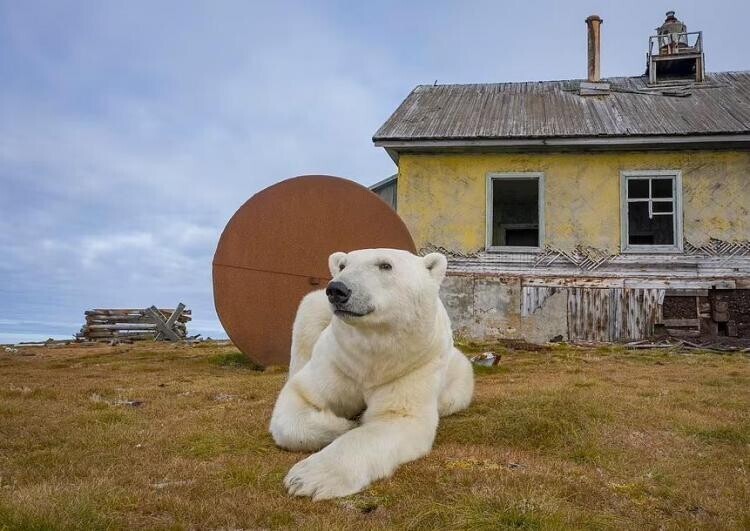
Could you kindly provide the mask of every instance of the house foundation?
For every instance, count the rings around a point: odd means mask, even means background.
[[[632,261],[631,257],[614,257],[594,270],[584,270],[572,263],[557,263],[553,266],[524,268],[516,255],[514,265],[502,262],[499,257],[479,253],[472,257],[462,256],[449,258],[449,272],[441,290],[441,297],[452,320],[455,336],[463,340],[488,341],[499,339],[521,339],[533,343],[564,340],[571,341],[617,342],[642,340],[652,336],[668,334],[676,337],[750,338],[750,257],[695,257],[691,260],[668,260],[649,257],[649,267],[623,267],[622,260]]]

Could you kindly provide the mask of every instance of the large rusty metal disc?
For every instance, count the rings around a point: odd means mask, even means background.
[[[300,299],[310,291],[324,288],[330,278],[327,261],[332,252],[381,247],[402,249],[415,252],[414,243],[404,223],[390,206],[365,187],[345,179],[329,176],[302,176],[283,181],[260,192],[247,201],[232,217],[221,235],[213,260],[213,281],[215,306],[223,327],[236,346],[252,360],[262,365],[280,365],[289,363],[292,323]]]

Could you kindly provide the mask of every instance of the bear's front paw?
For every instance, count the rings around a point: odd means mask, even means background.
[[[340,463],[319,452],[301,461],[293,466],[285,478],[284,483],[290,494],[297,496],[310,496],[314,501],[346,496],[358,492],[364,488],[368,482],[363,478],[355,478],[355,470],[348,470]]]

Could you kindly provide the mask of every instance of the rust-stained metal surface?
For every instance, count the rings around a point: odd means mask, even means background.
[[[601,80],[610,83],[611,94],[604,97],[588,98],[578,95],[581,80],[453,85],[420,85],[415,88],[373,137],[374,142],[391,141],[548,138],[555,137],[619,137],[657,135],[729,134],[750,132],[750,71],[707,74],[705,82],[684,85],[670,90],[682,92],[681,97],[663,94],[666,89],[649,87],[647,77],[618,77]]]
[[[324,288],[330,277],[326,260],[332,252],[381,247],[402,249],[415,252],[414,243],[405,225],[394,211],[374,193],[353,181],[331,176],[302,176],[283,181],[260,192],[247,201],[232,217],[221,236],[213,261],[214,300],[218,315],[228,335],[241,351],[257,363],[264,365],[288,364],[293,318],[301,298],[312,290]]]

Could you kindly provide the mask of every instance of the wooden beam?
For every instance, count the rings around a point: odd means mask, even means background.
[[[700,337],[700,331],[692,329],[671,329],[667,328],[667,333],[672,336],[681,337]]]
[[[624,279],[625,287],[634,288],[654,288],[677,289],[708,289],[712,288],[719,289],[734,289],[735,283],[731,280],[708,280],[668,279],[660,279],[653,278],[649,279]]]
[[[157,329],[161,331],[167,339],[174,341],[179,341],[180,338],[171,328],[167,327],[166,323],[161,314],[155,306],[146,309],[146,313],[151,316],[153,321],[157,328]]]
[[[130,323],[108,324],[88,324],[84,326],[90,330],[152,330],[158,327],[151,322],[146,323]]]
[[[583,278],[565,277],[549,278],[539,277],[533,278],[523,275],[522,282],[522,287],[576,287],[599,288],[623,288],[623,279],[611,278]]]
[[[178,319],[185,308],[184,304],[180,302],[177,307],[173,312],[168,319],[165,324],[169,329],[173,329],[175,321]],[[161,339],[162,333],[160,330],[156,335],[156,340]]]
[[[700,322],[699,319],[665,319],[663,322],[664,326],[668,328],[673,327],[699,327]]]
[[[670,297],[678,297],[682,296],[697,297],[708,297],[708,289],[667,289],[665,295],[665,296]]]

